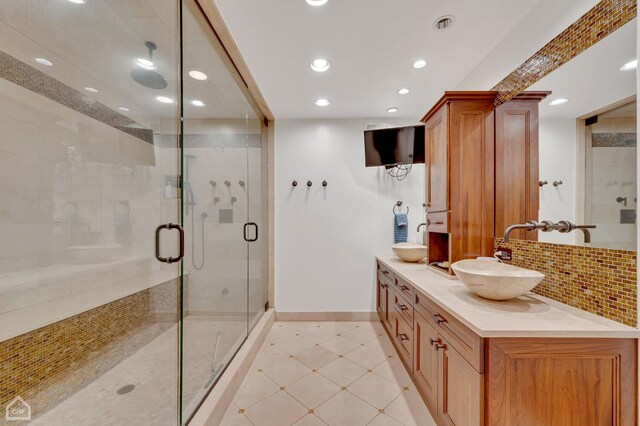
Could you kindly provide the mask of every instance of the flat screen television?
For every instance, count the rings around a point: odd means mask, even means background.
[[[371,130],[365,130],[364,134],[365,148],[365,167],[371,167],[382,166],[391,167],[401,164],[416,164],[425,162],[425,132],[423,124],[422,125],[412,126]]]

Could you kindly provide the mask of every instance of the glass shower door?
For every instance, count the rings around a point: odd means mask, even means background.
[[[183,55],[183,220],[185,231],[186,254],[183,264],[184,286],[182,310],[182,409],[183,422],[188,420],[215,384],[248,335],[249,299],[249,243],[257,237],[257,226],[251,222],[249,197],[253,178],[250,174],[249,150],[254,146],[260,146],[261,122],[239,85],[237,74],[233,73],[225,53],[201,12],[193,0],[184,0],[183,5],[182,45]]]

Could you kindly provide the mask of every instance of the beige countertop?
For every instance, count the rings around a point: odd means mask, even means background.
[[[394,257],[379,256],[375,258],[388,267],[396,274],[410,283],[418,290],[481,337],[573,337],[596,338],[639,338],[640,333],[638,329],[621,324],[533,293],[529,293],[508,301],[493,301],[482,298],[472,293],[458,280],[447,279],[427,270],[425,263],[406,263]]]

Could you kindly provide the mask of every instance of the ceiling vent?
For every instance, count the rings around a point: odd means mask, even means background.
[[[436,20],[433,25],[434,29],[440,31],[445,30],[452,26],[455,21],[455,17],[452,15],[447,15],[441,17],[437,19]]]

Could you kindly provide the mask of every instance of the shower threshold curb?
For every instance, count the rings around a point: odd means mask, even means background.
[[[275,309],[270,309],[265,312],[256,325],[217,383],[188,424],[190,426],[215,426],[220,425],[222,419],[227,411],[267,336],[275,320]]]

